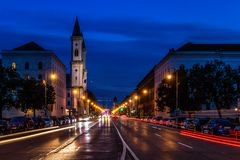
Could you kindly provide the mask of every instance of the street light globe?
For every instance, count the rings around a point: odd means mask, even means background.
[[[134,96],[134,99],[137,100],[139,98],[136,94],[136,96]]]
[[[167,79],[170,79],[168,80],[172,79],[172,75],[170,74],[168,74],[167,77]]]
[[[235,108],[235,111],[238,111],[238,108]]]
[[[89,104],[90,100],[90,99],[88,99],[87,101]]]
[[[145,88],[143,91],[143,94],[147,94],[148,92]]]
[[[77,94],[78,93],[77,89],[74,89],[73,92],[73,94]]]
[[[130,104],[132,101],[130,98],[129,100]]]
[[[84,96],[82,96],[83,101],[85,99],[87,98]]]
[[[54,74],[51,74],[51,79],[54,80],[56,79],[56,74],[52,73]]]

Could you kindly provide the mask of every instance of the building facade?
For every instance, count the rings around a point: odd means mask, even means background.
[[[60,116],[65,115],[66,105],[66,68],[64,64],[60,60],[52,51],[45,49],[34,42],[31,42],[11,50],[5,50],[1,52],[2,58],[2,63],[3,67],[13,67],[19,73],[22,78],[34,78],[38,80],[45,80],[49,84],[53,86],[56,94],[56,98],[55,103],[51,106],[47,106],[49,107],[50,115],[59,117]],[[18,112],[16,109],[12,111],[7,111],[3,113],[8,117],[11,116],[15,116],[23,113]],[[40,111],[36,114],[42,115],[44,111]]]
[[[170,49],[167,55],[156,65],[154,73],[154,96],[156,100],[157,98],[157,90],[159,85],[164,78],[170,73],[177,69],[180,65],[184,65],[187,69],[192,67],[194,64],[198,64],[203,65],[210,61],[217,60],[223,61],[227,64],[231,65],[232,68],[237,69],[239,68],[240,62],[240,44],[198,44],[188,43],[175,50],[174,49]],[[170,116],[168,115],[170,114],[166,113],[159,112],[155,114],[164,117]],[[209,113],[208,112],[200,111],[201,112],[195,114],[202,114],[202,117],[203,116]],[[216,111],[214,112],[215,108],[213,107],[210,109],[217,115]],[[155,101],[155,110],[157,110],[157,105]],[[233,112],[235,111],[234,110],[233,108],[231,114],[237,114]],[[230,113],[225,112],[229,115]],[[213,115],[212,112],[211,115]]]

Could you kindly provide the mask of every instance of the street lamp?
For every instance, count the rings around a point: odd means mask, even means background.
[[[145,89],[141,92],[144,92],[142,93],[146,95],[148,92],[149,91]]]
[[[176,106],[175,110],[176,118],[176,124],[177,122],[177,118],[178,114],[177,116],[178,104],[178,89],[179,85],[178,78],[178,73],[176,70],[176,78],[175,76],[176,82],[175,80],[176,88],[176,103],[175,101]],[[170,73],[168,76],[167,74],[167,79],[170,80],[172,79],[172,75]]]
[[[52,80],[55,80],[57,77],[55,73],[52,73],[50,77],[51,77]]]
[[[47,84],[45,80],[43,80],[44,88],[44,98],[45,112],[45,117],[47,113]]]
[[[234,110],[238,113],[237,114],[238,122],[240,122],[239,109],[240,111],[240,109],[236,107]]]

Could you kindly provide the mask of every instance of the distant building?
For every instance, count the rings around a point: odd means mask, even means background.
[[[138,117],[154,116],[155,112],[154,103],[155,105],[154,98],[154,68],[140,81],[135,90],[135,93],[137,93],[138,97],[136,100],[133,96],[133,102],[137,103],[137,107]]]
[[[239,68],[240,62],[240,44],[199,44],[187,43],[181,47],[176,50],[172,49],[171,49],[165,57],[157,64],[155,68],[154,79],[154,92],[155,100],[157,97],[157,91],[158,87],[161,82],[166,76],[168,74],[176,69],[181,65],[183,65],[187,68],[191,68],[194,64],[204,64],[209,61],[215,60],[219,60],[224,62],[227,64],[231,65],[235,69]],[[170,114],[159,113],[155,113],[161,115],[164,117],[169,115]],[[199,112],[199,114],[208,114],[207,112],[201,111],[203,112]],[[225,112],[227,114],[233,114],[237,115],[234,112],[230,113],[231,112]],[[217,112],[212,111],[211,116],[213,113],[217,115]],[[155,110],[157,109],[157,105],[155,101]],[[211,111],[215,109],[213,105],[211,109]],[[224,112],[223,114],[224,117]]]
[[[55,104],[49,107],[50,114],[53,116],[60,116],[65,115],[66,105],[66,67],[55,54],[51,51],[43,48],[34,42],[31,42],[11,50],[5,50],[1,52],[2,58],[2,65],[5,67],[12,67],[16,69],[20,76],[24,78],[28,78],[32,77],[36,79],[43,80],[50,84],[54,87],[56,93],[56,97]],[[8,111],[3,113],[7,116],[12,116],[21,114],[15,111]],[[55,75],[54,79],[50,79],[52,75]],[[40,114],[42,113],[37,113]]]

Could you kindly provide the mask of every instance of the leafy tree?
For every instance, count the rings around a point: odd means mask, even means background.
[[[18,107],[18,100],[17,91],[19,87],[20,83],[20,77],[15,70],[14,70],[10,68],[5,68],[1,66],[0,67],[0,109],[1,111],[0,115],[0,119],[2,119],[2,110],[6,108],[6,107],[9,108],[14,107]]]
[[[215,60],[215,61],[207,63],[204,68],[204,81],[200,83],[204,83],[205,93],[204,95],[207,101],[212,102],[213,102],[218,112],[219,117],[222,118],[221,109],[228,109],[233,106],[236,106],[239,94],[239,88],[237,87],[239,82],[239,75],[237,71],[237,70],[232,69],[230,65],[226,65],[225,63],[221,61]]]
[[[27,79],[23,81],[22,86],[22,90],[21,90],[19,95],[21,104],[21,109],[25,112],[26,112],[30,109],[32,109],[35,117],[36,111],[36,110],[40,110],[43,109],[46,113],[47,107],[47,105],[56,103],[55,102],[55,93],[54,88],[50,85],[48,84],[46,85],[46,106],[45,103],[45,84],[44,84],[40,81],[36,81],[35,79],[31,78],[32,79]]]

